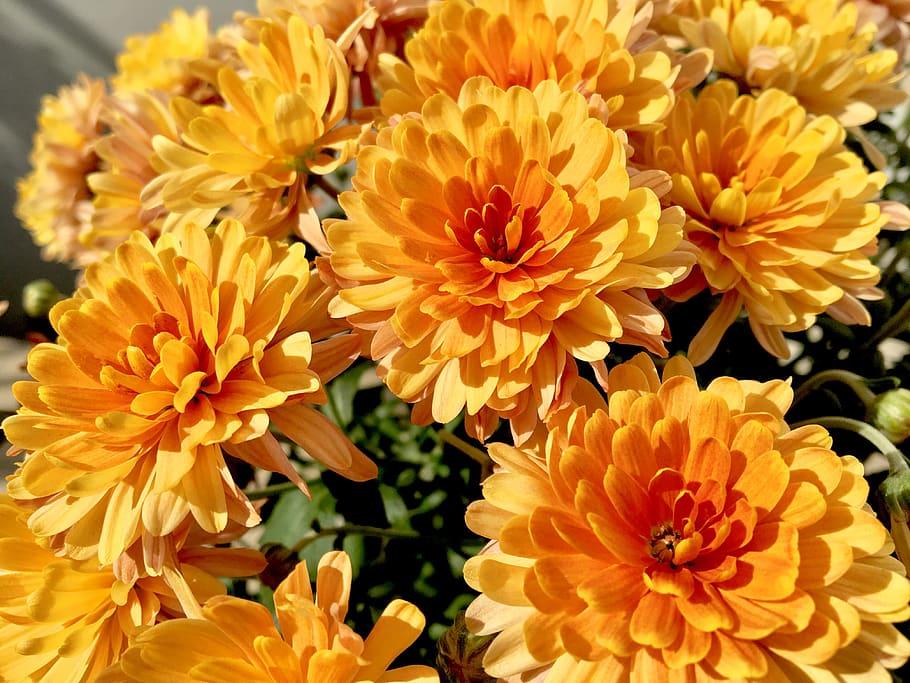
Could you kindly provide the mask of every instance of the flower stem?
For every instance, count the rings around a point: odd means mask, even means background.
[[[244,492],[248,499],[255,500],[271,497],[292,490],[299,490],[296,484],[289,482],[285,482],[277,484],[269,485],[259,489],[249,490]]]
[[[910,324],[910,299],[908,299],[900,308],[897,312],[888,319],[871,338],[862,344],[862,348],[867,348],[875,345],[882,340],[900,333],[904,331]]]
[[[843,370],[834,369],[820,372],[805,380],[796,391],[794,397],[794,404],[798,403],[819,386],[829,382],[838,382],[842,383],[852,390],[868,410],[876,399],[876,395],[866,386],[865,379],[860,375]]]
[[[859,420],[837,416],[826,416],[803,421],[792,425],[793,428],[810,425],[817,425],[828,428],[850,431],[864,438],[876,447],[888,461],[891,474],[910,470],[910,466],[905,457],[891,442],[886,436],[873,426]]]
[[[292,548],[292,553],[298,553],[319,538],[328,536],[354,534],[386,538],[419,539],[423,537],[416,531],[385,528],[351,524],[334,527],[328,527],[320,529],[298,541]]]
[[[489,456],[483,451],[451,433],[445,430],[440,430],[437,433],[442,442],[452,446],[466,455],[476,462],[482,465],[487,465],[489,462]]]

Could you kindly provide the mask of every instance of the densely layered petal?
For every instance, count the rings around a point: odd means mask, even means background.
[[[83,243],[84,236],[90,232],[92,215],[91,192],[87,183],[87,176],[98,168],[99,160],[94,147],[103,130],[100,115],[105,93],[104,82],[83,76],[75,83],[64,87],[55,95],[43,98],[30,158],[32,169],[17,185],[18,196],[15,208],[16,215],[42,250],[43,259],[70,262],[75,268],[99,259],[100,252]]]
[[[219,577],[240,577],[255,574],[265,566],[262,556],[255,550],[207,547],[201,543],[231,541],[231,534],[207,538],[191,525],[184,524],[168,550],[168,557],[161,576],[151,576],[127,557],[122,561],[118,578],[112,566],[99,564],[96,557],[77,560],[56,556],[26,525],[27,511],[5,495],[0,497],[0,584],[3,590],[0,611],[0,678],[5,681],[93,681],[126,650],[130,639],[143,627],[200,613],[199,604],[226,591]]]
[[[56,344],[40,344],[29,354],[28,369],[34,380],[16,384],[14,392],[23,407],[3,424],[10,443],[29,453],[9,485],[10,493],[34,511],[28,522],[33,531],[75,558],[97,553],[102,563],[112,564],[139,539],[147,571],[160,572],[163,558],[155,549],[189,517],[210,534],[223,531],[230,520],[251,527],[259,516],[232,478],[225,455],[286,476],[307,490],[269,426],[276,423],[311,456],[351,479],[362,480],[376,475],[375,466],[310,405],[324,401],[323,383],[341,371],[359,354],[359,340],[349,335],[333,336],[344,328],[328,318],[326,308],[331,292],[311,274],[302,243],[290,246],[247,235],[241,224],[225,220],[209,234],[199,226],[184,226],[161,237],[154,245],[139,231],[109,257],[85,270],[84,287],[51,310],[51,321],[60,336]]]
[[[708,47],[714,51],[714,67],[723,74],[742,80],[750,87],[763,89],[776,88],[794,95],[810,113],[835,117],[845,126],[856,126],[870,122],[881,112],[893,108],[907,97],[898,86],[903,73],[899,55],[894,49],[871,50],[877,31],[875,23],[859,22],[855,3],[832,0],[809,0],[805,2],[781,2],[773,0],[691,0],[663,20],[662,28],[681,34],[694,47]]]
[[[787,381],[751,382],[724,377],[699,390],[688,363],[679,358],[667,364],[661,382],[652,362],[643,355],[609,372],[609,411],[578,408],[551,420],[547,445],[526,451],[499,444],[490,447],[495,473],[484,482],[484,499],[468,507],[467,526],[495,542],[465,566],[465,578],[482,594],[467,610],[467,624],[476,633],[497,634],[484,659],[488,674],[502,679],[537,671],[539,681],[602,680],[741,680],[800,681],[835,680],[846,674],[882,682],[910,656],[910,644],[892,624],[910,616],[910,586],[887,532],[865,504],[868,493],[862,466],[854,457],[835,455],[825,429],[813,425],[790,431],[783,417],[793,397]]]
[[[312,591],[305,563],[301,563],[275,591],[278,628],[268,610],[255,603],[231,597],[221,597],[210,600],[197,618],[169,622],[143,632],[137,636],[119,664],[100,677],[99,681],[195,680],[215,682],[228,680],[273,681],[277,680],[298,683],[347,683],[380,681],[390,683],[435,683],[440,679],[431,667],[413,666],[390,669],[391,662],[416,639],[424,625],[424,617],[415,606],[403,600],[394,600],[383,611],[371,633],[364,640],[345,624],[352,575],[350,561],[346,553],[334,551],[323,556],[318,566],[315,596]]]
[[[860,301],[880,298],[878,269],[869,259],[875,252],[877,235],[887,220],[875,200],[886,179],[882,173],[867,173],[861,159],[844,146],[845,132],[831,116],[813,117],[792,97],[777,89],[740,97],[733,81],[721,80],[705,88],[697,98],[684,96],[668,120],[666,129],[648,137],[634,158],[643,165],[661,168],[672,175],[673,185],[665,200],[686,210],[686,237],[700,249],[698,269],[671,295],[682,300],[707,287],[721,299],[690,347],[690,358],[697,364],[709,358],[724,332],[744,308],[756,338],[771,353],[783,358],[789,354],[782,332],[805,330],[824,312],[847,324],[869,324],[869,315]]]
[[[360,151],[353,190],[339,200],[348,218],[327,223],[327,240],[333,251],[325,264],[341,288],[331,305],[331,312],[372,335],[371,353],[379,362],[379,374],[397,396],[416,404],[415,419],[449,422],[465,407],[480,437],[490,434],[497,415],[510,418],[517,438],[525,438],[540,419],[568,401],[578,382],[576,360],[595,362],[605,358],[611,341],[622,341],[664,353],[665,320],[648,299],[648,292],[663,289],[685,276],[693,260],[681,238],[681,214],[675,209],[661,210],[657,195],[627,173],[623,137],[589,116],[587,104],[581,94],[563,91],[551,80],[531,91],[520,87],[502,90],[483,77],[467,81],[457,101],[442,93],[428,99],[419,118],[410,117],[380,131],[376,144]]]
[[[589,97],[593,109],[615,129],[647,129],[663,119],[671,109],[676,91],[694,86],[704,78],[710,66],[710,57],[701,50],[685,56],[673,51],[647,29],[653,10],[650,2],[638,4],[632,0],[615,2],[564,2],[560,0],[447,0],[430,5],[428,21],[405,45],[405,62],[388,55],[381,60],[383,96],[380,104],[386,116],[420,111],[426,99],[439,92],[456,98],[465,82],[474,76],[484,76],[503,89],[517,85],[532,89],[545,80],[556,81],[563,90],[579,90]]]

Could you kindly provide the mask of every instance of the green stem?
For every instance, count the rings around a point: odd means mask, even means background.
[[[266,486],[260,489],[249,490],[244,492],[248,499],[255,500],[271,497],[292,490],[299,490],[297,486],[292,481]]]
[[[864,349],[873,346],[882,340],[900,333],[904,331],[910,323],[910,299],[908,299],[895,314],[890,317],[879,329],[877,333],[861,345]]]
[[[854,373],[843,370],[832,369],[818,373],[804,381],[796,391],[794,397],[794,404],[799,402],[815,389],[826,383],[836,381],[842,383],[851,389],[863,403],[868,411],[877,396],[867,386],[863,377]]]
[[[437,434],[442,442],[452,446],[462,452],[473,460],[482,465],[487,465],[489,462],[489,456],[482,450],[473,446],[450,432],[441,429]]]
[[[873,426],[859,420],[837,416],[826,416],[803,421],[792,425],[793,429],[809,425],[817,425],[828,428],[850,431],[864,438],[876,447],[888,461],[891,474],[910,470],[910,466],[905,457],[886,436]]]
[[[359,525],[343,525],[341,526],[323,528],[302,539],[292,548],[292,552],[299,553],[310,544],[319,538],[328,536],[354,534],[387,538],[416,539],[422,538],[418,532],[410,530],[402,530]]]

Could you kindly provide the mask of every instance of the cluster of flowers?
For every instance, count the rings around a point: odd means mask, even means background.
[[[873,256],[880,230],[907,226],[907,209],[878,199],[885,181],[845,145],[848,134],[871,149],[860,127],[905,99],[900,89],[906,5],[896,1],[890,23],[867,23],[870,6],[824,0],[260,0],[257,10],[212,34],[205,12],[177,12],[157,33],[130,39],[109,83],[85,78],[43,102],[30,175],[21,182],[17,213],[47,256],[82,268],[79,289],[49,313],[58,340],[36,346],[27,359],[31,380],[13,387],[22,408],[2,426],[14,449],[25,454],[0,505],[0,679],[11,681],[437,681],[429,666],[388,667],[424,628],[420,611],[402,600],[390,603],[365,641],[344,624],[352,569],[343,552],[321,559],[314,598],[305,566],[298,567],[274,594],[280,634],[265,607],[225,595],[219,577],[251,576],[264,566],[258,551],[225,546],[259,521],[258,508],[232,478],[231,458],[285,476],[307,492],[282,440],[290,440],[326,467],[356,482],[376,477],[376,465],[318,410],[328,382],[362,355],[375,360],[379,377],[421,423],[448,422],[464,411],[467,429],[483,442],[507,419],[514,443],[488,447],[496,468],[466,516],[469,527],[492,542],[465,566],[465,580],[481,593],[466,614],[472,632],[496,635],[483,660],[488,675],[508,681],[886,680],[910,655],[910,644],[893,625],[910,617],[910,586],[888,533],[869,508],[861,463],[835,454],[823,427],[788,428],[789,383],[718,378],[701,390],[692,367],[710,358],[729,326],[744,313],[760,345],[780,358],[789,355],[784,333],[807,329],[824,312],[850,325],[870,323],[863,301],[881,297]],[[669,330],[660,305],[699,296],[713,304],[692,307],[704,324],[687,351],[656,368],[648,354],[608,369],[605,361],[614,341],[666,357]],[[338,194],[332,181],[353,161],[352,189]],[[336,199],[342,217],[320,220]]]

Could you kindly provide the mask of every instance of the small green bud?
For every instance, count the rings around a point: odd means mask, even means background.
[[[902,469],[890,474],[879,487],[879,492],[885,503],[889,516],[889,529],[895,545],[897,556],[906,567],[910,570],[910,527],[908,527],[908,509],[910,509],[910,470]]]
[[[900,443],[910,437],[910,390],[903,388],[897,388],[879,395],[871,409],[871,418],[874,426],[886,436],[894,444]]]
[[[23,309],[29,317],[39,318],[47,316],[51,308],[64,297],[52,282],[46,279],[38,279],[27,283],[23,289],[22,298]]]
[[[488,647],[494,636],[476,636],[470,633],[465,622],[464,612],[460,612],[456,617],[453,626],[449,628],[437,642],[437,668],[442,674],[442,680],[451,683],[493,683],[495,679],[487,675],[483,668],[482,661]]]

